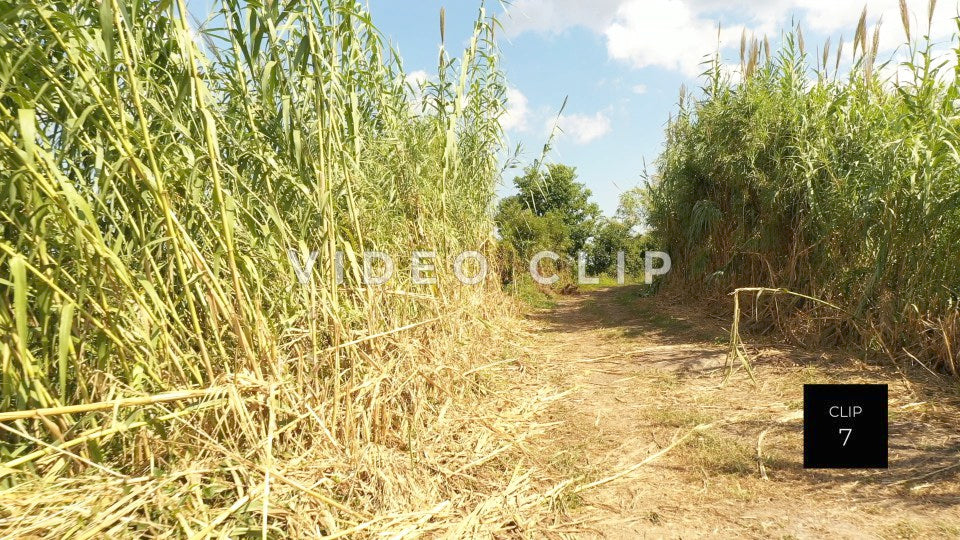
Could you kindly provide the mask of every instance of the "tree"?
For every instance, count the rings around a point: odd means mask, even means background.
[[[598,205],[590,201],[591,191],[577,181],[575,168],[561,164],[549,164],[542,170],[530,168],[514,180],[519,193],[501,200],[495,220],[501,240],[502,257],[507,271],[525,270],[532,255],[540,250],[549,250],[569,256],[567,260],[557,262],[562,268],[576,260],[579,251],[588,252],[588,270],[592,273],[616,273],[617,252],[625,251],[628,274],[632,275],[642,268],[643,254],[647,241],[646,236],[635,234],[643,222],[642,206],[644,194],[642,188],[634,188],[622,194],[615,218],[603,218]]]
[[[642,272],[644,252],[650,242],[646,235],[638,234],[636,230],[643,226],[643,189],[638,187],[629,190],[621,194],[617,211],[613,219],[605,219],[601,221],[590,244],[589,270],[595,273],[606,272],[613,275],[616,271],[617,253],[622,250],[625,254],[625,272],[630,275],[637,275]]]
[[[636,230],[644,225],[646,220],[645,207],[646,188],[639,186],[630,189],[622,193],[619,199],[619,205],[616,214],[616,219],[627,227],[631,231],[636,232]]]
[[[547,164],[545,173],[538,169],[528,168],[522,176],[517,177],[514,181],[519,193],[507,200],[515,198],[521,206],[528,209],[536,216],[544,217],[553,214],[562,221],[569,244],[564,248],[559,247],[551,248],[556,251],[562,249],[570,256],[575,257],[577,252],[584,249],[588,240],[594,233],[601,214],[598,205],[590,201],[591,191],[577,181],[575,168],[561,164]]]
[[[563,216],[554,210],[541,215],[536,214],[529,208],[524,206],[518,197],[514,196],[503,199],[499,205],[496,222],[503,243],[509,246],[512,251],[507,254],[521,258],[528,258],[538,251],[547,250],[564,253],[569,251],[571,243],[570,235]]]
[[[591,242],[589,252],[589,269],[592,273],[615,272],[618,251],[626,251],[626,247],[630,237],[629,228],[619,221],[614,219],[603,220]]]

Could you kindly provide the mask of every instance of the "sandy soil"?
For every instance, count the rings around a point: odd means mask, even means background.
[[[760,350],[755,361],[756,386],[742,370],[723,383],[728,321],[642,296],[639,286],[599,289],[560,299],[557,307],[531,314],[529,352],[546,381],[572,392],[550,409],[550,419],[561,423],[546,436],[542,446],[551,449],[550,465],[559,474],[577,476],[580,486],[601,482],[572,494],[562,502],[577,527],[574,536],[617,538],[687,538],[710,537],[793,538],[960,538],[960,390],[955,383],[934,377],[918,368],[868,364],[848,354],[772,348]],[[802,384],[856,382],[889,383],[890,467],[886,470],[806,470],[802,468]]]

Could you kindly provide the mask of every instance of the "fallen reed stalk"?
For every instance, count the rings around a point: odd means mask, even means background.
[[[679,437],[675,438],[672,442],[660,450],[648,456],[639,462],[623,469],[614,474],[586,484],[577,485],[574,489],[574,492],[580,492],[609,483],[627,476],[658,459],[683,443],[691,436],[696,433],[708,430],[716,426],[719,422],[711,422],[695,426]]]
[[[105,410],[114,410],[127,407],[142,406],[214,396],[222,394],[226,391],[226,387],[219,386],[205,389],[173,391],[149,396],[124,398],[101,402],[18,411],[0,412],[0,422],[7,422],[22,419],[74,414]]]

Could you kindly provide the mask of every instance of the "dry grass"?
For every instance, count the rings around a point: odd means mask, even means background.
[[[535,419],[554,396],[530,389],[516,360],[506,358],[478,367],[475,360],[509,348],[511,314],[494,311],[455,319],[456,334],[429,327],[393,342],[377,357],[384,370],[351,392],[357,428],[369,433],[351,449],[332,436],[335,430],[319,412],[332,405],[329,398],[304,404],[292,381],[263,385],[250,380],[225,381],[217,392],[175,410],[163,403],[139,408],[141,422],[108,410],[95,418],[101,428],[79,435],[107,447],[132,447],[134,462],[143,462],[145,475],[133,476],[109,468],[116,462],[129,471],[128,456],[103,459],[98,468],[89,467],[65,445],[41,445],[26,468],[16,463],[18,481],[0,493],[0,531],[4,536],[66,538],[152,536],[201,537],[230,535],[349,536],[444,534],[461,537],[549,530],[556,516],[551,509],[564,495],[563,487],[550,492],[551,482],[538,473],[540,452],[529,441],[547,429]],[[225,436],[215,437],[219,429],[251,432],[241,441],[260,441],[251,448]],[[385,406],[394,399],[403,404],[403,416]]]

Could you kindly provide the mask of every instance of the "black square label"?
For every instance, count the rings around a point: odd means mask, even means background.
[[[888,386],[881,384],[806,384],[804,388],[804,468],[888,468]]]

